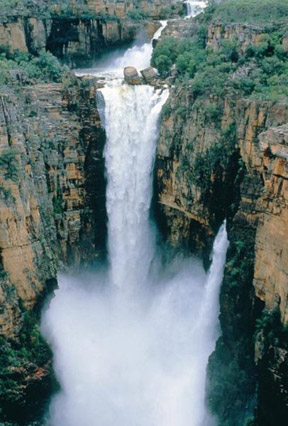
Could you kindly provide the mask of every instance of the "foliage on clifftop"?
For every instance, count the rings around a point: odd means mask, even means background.
[[[33,15],[37,16],[49,13],[49,8],[56,2],[52,0],[0,0],[0,19],[11,16],[29,16]],[[68,0],[64,0],[64,4],[65,2]]]
[[[31,17],[29,16],[38,17],[48,17],[52,14],[56,14],[60,15],[79,14],[83,15],[91,13],[87,5],[87,1],[83,0],[77,0],[73,1],[69,0],[64,0],[60,1],[54,0],[0,0],[0,19],[7,17]]]
[[[253,24],[274,22],[281,20],[288,16],[288,4],[287,0],[223,0],[217,7],[212,0],[209,12],[212,16],[213,20],[223,23],[231,23],[235,22],[240,23],[246,23]]]
[[[120,19],[116,16],[111,14],[110,16],[103,4],[103,11],[99,13],[96,13],[94,8],[89,7],[88,0],[22,0],[0,0],[0,20],[5,21],[9,17],[39,17],[48,18],[51,16],[73,17],[92,18],[101,17],[107,20],[111,20]],[[183,16],[185,12],[184,7],[180,0],[178,4],[172,4],[167,0],[167,7],[162,7],[159,11],[159,19],[171,18],[177,16],[178,14]],[[126,17],[137,20],[147,19],[147,13],[142,9],[141,0],[133,0],[131,2],[127,2],[130,7]]]
[[[201,18],[202,24],[198,26],[198,31],[196,35],[188,39],[176,39],[172,37],[165,37],[159,42],[154,50],[152,58],[152,65],[158,68],[160,74],[164,77],[169,75],[172,65],[176,64],[177,74],[176,84],[182,84],[186,82],[195,98],[209,94],[221,97],[228,93],[237,96],[252,97],[256,99],[278,100],[288,100],[288,48],[286,44],[288,23],[283,23],[276,26],[263,27],[258,35],[257,43],[252,43],[244,49],[239,39],[235,35],[228,39],[224,37],[225,25],[222,24],[223,36],[217,44],[208,44],[208,25],[203,23],[208,15],[210,24],[212,23],[209,9]]]
[[[0,45],[0,85],[8,85],[16,82],[22,84],[27,84],[51,82],[60,82],[63,74],[68,69],[66,66],[62,66],[56,57],[52,53],[43,51],[38,56],[34,56],[28,53],[16,52],[12,53],[6,48],[2,48],[2,50]]]

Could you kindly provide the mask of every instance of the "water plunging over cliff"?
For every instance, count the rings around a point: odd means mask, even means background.
[[[152,193],[152,174],[157,136],[157,123],[162,106],[168,98],[168,90],[162,91],[155,91],[153,87],[144,85],[138,87],[119,84],[117,81],[108,85],[101,91],[105,101],[105,105],[102,123],[105,119],[105,126],[107,138],[105,155],[108,178],[107,199],[109,250],[112,283],[120,287],[132,287],[145,283],[151,262],[154,256],[154,246],[149,223],[149,211]]]
[[[157,256],[154,241],[154,233],[148,217],[152,194],[152,176],[161,108],[168,96],[168,90],[157,90],[147,85],[127,86],[118,78],[108,82],[100,92],[98,103],[107,138],[105,153],[108,185],[107,190],[109,269],[92,275],[64,276],[59,278],[60,286],[44,318],[44,329],[52,344],[55,358],[55,370],[62,389],[51,403],[51,426],[169,426],[209,426],[215,424],[205,409],[205,374],[208,358],[214,347],[218,332],[217,318],[219,309],[218,299],[227,247],[227,238],[224,224],[220,230],[214,243],[212,264],[208,275],[204,271],[200,261],[193,259],[175,259],[164,268],[152,266]]]
[[[207,1],[203,0],[201,1],[189,0],[185,0],[184,3],[186,4],[187,12],[186,19],[191,18],[197,16],[207,5]]]
[[[152,54],[153,48],[153,40],[157,40],[161,35],[167,24],[167,21],[161,19],[160,26],[156,32],[151,40],[143,44],[139,44],[139,40],[136,40],[133,46],[129,48],[120,56],[116,52],[107,56],[107,55],[100,60],[95,68],[76,70],[76,74],[81,76],[86,74],[99,76],[100,75],[105,75],[106,79],[110,74],[114,78],[118,77],[122,78],[123,74],[123,68],[127,66],[133,66],[139,70],[142,70],[150,66],[150,62]]]

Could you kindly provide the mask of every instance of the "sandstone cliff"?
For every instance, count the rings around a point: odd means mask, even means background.
[[[95,101],[95,91],[98,83],[94,80],[78,81],[68,74],[61,83],[41,84],[21,87],[21,92],[10,89],[0,95],[0,287],[1,381],[0,390],[1,420],[27,421],[42,417],[46,399],[50,397],[55,385],[51,363],[51,352],[40,336],[38,326],[40,310],[48,295],[56,286],[57,271],[66,266],[92,266],[93,262],[105,259],[106,241],[105,182],[103,154],[104,138]]]
[[[287,219],[288,104],[284,101],[255,100],[236,91],[220,97],[212,93],[197,99],[189,81],[171,87],[169,99],[163,110],[160,138],[157,153],[155,181],[158,223],[166,239],[175,247],[200,254],[208,265],[212,240],[221,222],[227,217],[230,244],[221,296],[221,325],[223,333],[209,362],[208,403],[224,424],[243,426],[255,408],[258,425],[282,425],[282,419],[287,417],[288,396],[287,391],[288,357],[287,338],[288,306]],[[95,103],[95,94],[98,84],[95,79],[78,81],[67,74],[62,83],[26,85],[3,91],[0,100],[0,331],[9,341],[5,347],[10,349],[10,342],[16,341],[26,325],[25,313],[38,310],[46,293],[55,286],[57,269],[66,265],[90,265],[100,257],[105,258],[106,221],[104,164],[102,153],[105,140]],[[89,11],[97,14],[104,11],[109,17],[79,16],[72,1],[73,16],[56,15],[47,17],[40,16],[10,17],[0,24],[0,45],[25,52],[37,53],[46,47],[73,66],[79,58],[94,57],[105,48],[134,38],[140,25],[125,18],[132,5],[127,2],[89,2]],[[204,42],[217,54],[223,40],[237,41],[243,54],[252,46],[260,48],[266,35],[263,26],[211,23]],[[51,371],[49,353],[42,363],[16,370],[22,388]],[[165,34],[177,37],[194,37],[200,25],[185,21],[171,23]],[[141,8],[148,16],[159,17],[162,3],[141,2]],[[281,39],[283,50],[287,49],[287,36]],[[15,374],[14,366],[8,373],[9,378]],[[173,85],[173,75],[168,82]],[[11,353],[6,349],[8,360]],[[28,396],[21,394],[22,401]]]
[[[212,356],[209,364],[208,403],[223,424],[243,425],[256,406],[256,417],[259,425],[282,425],[288,413],[287,384],[287,350],[286,339],[280,329],[287,324],[288,273],[287,250],[288,227],[287,192],[287,137],[288,103],[284,101],[270,101],[246,99],[237,92],[230,95],[228,90],[222,99],[212,93],[201,98],[196,98],[192,86],[186,81],[171,88],[169,100],[163,109],[160,140],[158,145],[156,165],[157,211],[158,223],[168,241],[179,249],[185,248],[202,255],[208,264],[212,238],[222,221],[227,218],[230,244],[221,296],[221,324],[223,335],[218,341],[216,351]],[[262,27],[236,24],[222,25],[213,23],[208,27],[206,43],[208,48],[218,51],[222,39],[237,42],[242,52],[263,42],[265,31]],[[171,36],[193,36],[197,30],[197,24],[182,23],[182,28],[173,24],[165,33]],[[259,404],[255,400],[257,380]],[[281,42],[285,48],[285,36]],[[271,397],[271,387],[275,396]],[[224,396],[228,391],[230,398]],[[272,319],[275,312],[277,319]]]
[[[71,87],[64,88],[62,84],[51,84],[22,87],[23,92],[20,98],[13,92],[1,96],[0,120],[1,126],[1,155],[0,159],[1,175],[1,264],[4,270],[2,275],[3,285],[2,289],[1,332],[7,335],[13,335],[19,314],[18,297],[27,308],[31,309],[42,292],[46,282],[55,278],[59,262],[66,264],[88,263],[100,253],[96,246],[101,250],[105,250],[105,237],[98,240],[97,232],[101,233],[105,222],[105,194],[104,165],[102,157],[103,139],[99,118],[95,103],[95,86],[92,80],[78,83],[73,80]],[[97,219],[101,217],[101,226],[97,227]]]
[[[0,46],[8,48],[12,52],[17,50],[37,55],[42,49],[47,49],[60,59],[71,66],[83,65],[95,59],[108,48],[114,47],[124,43],[128,43],[134,40],[143,24],[152,25],[146,19],[162,19],[168,16],[176,16],[184,8],[182,3],[172,0],[143,1],[135,4],[129,1],[93,0],[86,2],[64,1],[63,3],[46,1],[46,9],[44,0],[37,8],[19,9],[7,11],[5,15],[0,12]]]

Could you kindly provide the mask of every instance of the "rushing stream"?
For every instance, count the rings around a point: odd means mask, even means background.
[[[115,57],[108,68],[109,73],[117,71],[114,79],[110,78],[98,95],[98,105],[107,138],[105,152],[107,176],[107,199],[109,268],[90,275],[59,276],[59,289],[43,317],[43,330],[53,346],[56,373],[62,389],[51,403],[49,424],[56,426],[209,426],[214,424],[205,407],[205,386],[206,368],[209,355],[213,351],[218,334],[219,294],[228,243],[224,224],[220,229],[214,243],[211,268],[207,275],[204,271],[201,262],[195,259],[184,259],[176,258],[163,268],[157,260],[159,254],[156,250],[154,225],[150,223],[149,213],[152,194],[152,174],[158,134],[158,124],[161,108],[168,96],[168,89],[156,90],[149,85],[129,86],[124,83],[117,70],[125,64],[128,56],[130,65],[141,66],[150,59],[152,49],[148,46],[133,47],[124,54],[125,61]]]
[[[186,19],[188,19],[196,16],[202,10],[207,6],[207,0],[185,0],[184,2],[186,5],[187,10],[187,14]]]

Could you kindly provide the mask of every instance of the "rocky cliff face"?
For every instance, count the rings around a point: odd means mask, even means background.
[[[1,369],[0,402],[2,411],[1,420],[26,421],[43,416],[44,403],[55,387],[51,365],[51,353],[40,337],[37,322],[43,302],[57,284],[56,278],[58,270],[68,266],[91,266],[100,259],[105,260],[106,243],[105,179],[103,153],[105,139],[95,101],[95,91],[98,87],[95,79],[79,80],[68,74],[63,77],[63,83],[39,84],[31,86],[20,86],[21,91],[8,89],[0,97],[0,300]]]
[[[202,253],[208,264],[208,255],[211,245],[211,238],[222,221],[227,218],[230,244],[221,296],[221,325],[223,333],[209,362],[208,403],[223,424],[243,425],[256,406],[256,416],[260,425],[284,425],[288,410],[286,374],[287,370],[287,347],[281,324],[287,324],[287,300],[288,294],[287,259],[288,215],[287,204],[287,138],[288,104],[284,102],[255,101],[227,94],[222,100],[212,95],[196,100],[188,83],[171,89],[168,103],[164,106],[156,166],[156,184],[158,195],[157,217],[161,228],[172,245],[180,248],[187,247],[193,252]],[[238,37],[243,52],[251,45],[257,46],[263,39],[263,28],[235,25],[224,26],[213,24],[208,29],[208,45],[217,51],[220,39],[234,40]],[[229,402],[225,396],[226,392],[230,395]],[[271,397],[271,387],[276,397]],[[183,27],[187,34],[187,23]],[[258,392],[259,404],[255,400]]]
[[[31,53],[36,54],[43,49],[47,49],[60,59],[72,66],[82,64],[96,58],[107,48],[130,42],[135,38],[140,26],[136,21],[132,21],[128,19],[119,20],[117,19],[91,18],[67,16],[69,17],[58,17],[46,19],[31,17],[33,18],[23,18],[17,17],[9,19],[8,22],[0,23],[0,46],[6,46],[12,51],[18,50]]]
[[[55,278],[59,262],[67,264],[89,263],[96,256],[105,251],[105,244],[99,244],[99,233],[103,238],[103,221],[105,224],[105,196],[104,163],[102,157],[104,140],[95,103],[95,85],[92,80],[78,83],[73,80],[70,87],[64,88],[62,84],[47,84],[25,87],[21,96],[11,93],[1,96],[0,120],[1,138],[0,166],[1,170],[1,229],[0,238],[2,274],[2,289],[1,332],[6,335],[12,335],[16,333],[15,324],[19,322],[20,309],[18,303],[20,298],[26,308],[31,309],[48,283]],[[96,224],[99,219],[101,225]]]
[[[208,403],[224,425],[243,426],[255,408],[259,426],[284,425],[283,418],[287,418],[288,397],[287,390],[288,363],[287,330],[283,327],[288,321],[287,207],[288,133],[288,104],[284,102],[257,101],[229,94],[222,98],[212,95],[199,99],[195,98],[188,83],[171,88],[169,101],[164,107],[156,163],[157,222],[171,245],[200,254],[208,265],[212,240],[220,224],[226,216],[230,243],[221,296],[221,325],[223,333],[209,362]],[[21,333],[31,329],[25,314],[38,309],[46,293],[55,286],[57,269],[66,265],[89,265],[105,256],[106,223],[104,162],[102,153],[105,139],[95,102],[95,94],[98,84],[95,79],[79,81],[67,74],[61,83],[18,86],[1,93],[0,100],[0,333],[6,340],[4,354],[9,361],[14,343],[29,345]],[[89,9],[109,14],[110,18],[70,16],[10,18],[0,24],[0,44],[14,50],[35,53],[45,48],[74,65],[78,58],[93,57],[105,47],[133,39],[140,25],[124,18],[132,6],[127,2],[89,2]],[[217,52],[221,39],[238,40],[244,53],[250,45],[258,46],[263,40],[263,28],[239,24],[227,25],[211,24],[208,29],[207,45]],[[50,372],[49,354],[39,363],[13,367],[7,374],[20,382],[17,392]],[[167,35],[192,37],[198,29],[186,21],[169,25]],[[141,2],[141,8],[153,17],[159,17],[162,3]],[[284,36],[282,43],[286,50],[288,40]],[[0,403],[4,394],[0,386]],[[14,401],[9,409],[15,411]]]
[[[31,11],[26,13],[20,10],[10,11],[12,15],[0,16],[0,46],[9,48],[12,52],[16,50],[37,54],[43,49],[47,49],[64,62],[72,66],[88,64],[107,49],[133,41],[141,28],[145,26],[148,32],[151,31],[151,22],[146,22],[145,18],[159,19],[164,18],[168,15],[175,16],[183,9],[183,4],[173,0],[142,1],[136,7],[133,2],[123,1],[107,1],[103,0],[80,3],[71,0],[67,3],[48,2],[47,7],[44,11],[44,6],[38,10]]]

